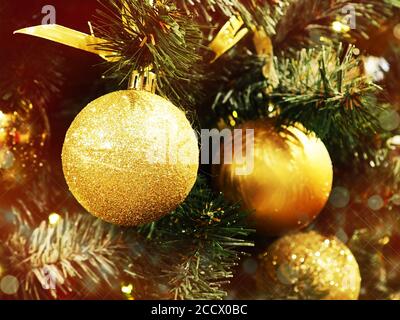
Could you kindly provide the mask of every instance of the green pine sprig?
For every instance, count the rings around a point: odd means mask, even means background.
[[[233,270],[243,253],[243,248],[254,245],[251,241],[247,240],[249,235],[253,230],[245,228],[247,213],[240,210],[238,204],[232,205],[226,202],[222,194],[215,195],[207,186],[203,178],[200,179],[185,202],[169,215],[163,219],[140,228],[140,232],[150,241],[156,244],[168,263],[164,263],[165,268],[162,272],[173,298],[178,299],[223,299],[227,294],[223,287],[233,276]]]
[[[369,148],[364,143],[363,137],[372,137],[379,129],[376,117],[380,107],[374,95],[381,89],[367,78],[363,72],[361,59],[354,55],[352,46],[345,50],[340,46],[338,47],[324,47],[317,49],[302,50],[293,58],[285,58],[276,61],[276,67],[279,73],[280,85],[272,96],[279,109],[278,119],[281,124],[292,124],[298,122],[302,123],[306,128],[315,132],[327,145],[331,151],[338,151],[342,155],[348,153],[354,153],[359,146],[361,150]]]
[[[185,107],[193,104],[197,96],[201,94],[200,86],[196,85],[202,77],[200,52],[202,48],[202,34],[198,25],[189,15],[178,9],[172,0],[156,1],[154,5],[147,1],[108,0],[106,3],[102,3],[103,9],[98,11],[96,25],[96,35],[106,40],[100,46],[102,50],[117,54],[114,56],[120,60],[111,64],[108,74],[118,75],[123,80],[129,78],[133,70],[142,70],[150,65],[158,78],[158,90],[160,94],[168,98],[177,104]]]
[[[13,208],[15,224],[14,230],[9,234],[1,247],[3,259],[5,256],[7,272],[18,279],[20,286],[15,296],[24,299],[56,299],[63,296],[79,298],[84,298],[88,292],[92,291],[105,286],[110,290],[129,261],[129,257],[126,255],[127,249],[120,236],[113,234],[109,225],[86,214],[61,217],[59,221],[55,226],[45,220],[38,225],[32,225],[22,218],[22,213]]]
[[[311,0],[289,0],[285,8],[276,25],[275,34],[273,41],[275,50],[278,53],[288,50],[303,48],[312,45],[319,45],[328,42],[340,42],[347,41],[352,43],[359,39],[369,39],[369,34],[374,31],[378,30],[383,23],[393,16],[396,8],[396,1],[368,0],[333,0],[329,1]],[[345,32],[335,32],[332,27],[333,21],[340,21],[349,27],[349,30]],[[348,25],[347,17],[349,14],[355,25]]]

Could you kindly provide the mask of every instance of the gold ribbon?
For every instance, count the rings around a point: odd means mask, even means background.
[[[242,28],[244,24],[243,19],[238,15],[233,15],[224,25],[214,39],[209,45],[209,48],[216,54],[214,58],[211,62],[212,63],[214,62],[226,52],[230,49],[246,36],[248,32],[248,28]]]
[[[279,85],[279,80],[274,64],[274,60],[273,45],[271,39],[267,34],[264,29],[260,29],[254,28],[253,42],[258,56],[265,59],[266,62],[262,69],[263,76],[269,81],[270,87],[275,88]]]
[[[98,48],[99,45],[106,42],[104,39],[98,38],[92,35],[84,33],[56,24],[51,24],[47,25],[42,25],[25,28],[15,31],[14,34],[24,34],[34,36],[56,42],[75,48],[96,54],[105,60],[110,62],[114,62],[120,60],[116,52],[102,50]]]
[[[114,62],[120,60],[120,57],[115,52],[98,49],[98,46],[106,41],[97,37],[55,24],[51,24],[49,25],[42,25],[25,28],[15,31],[14,34],[24,34],[34,36],[56,42],[75,48],[96,54],[105,60],[110,62]],[[141,71],[136,70],[132,72],[129,83],[129,89],[143,90],[155,93],[157,84],[157,79],[156,75],[152,70],[152,64]],[[126,20],[123,22],[127,23]]]

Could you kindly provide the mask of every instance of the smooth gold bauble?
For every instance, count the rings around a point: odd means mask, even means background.
[[[335,237],[325,237],[315,232],[310,232],[287,235],[273,243],[263,256],[256,277],[259,290],[261,294],[270,299],[306,299],[345,300],[355,300],[359,297],[361,278],[358,264],[350,250],[339,240]]]
[[[154,221],[176,208],[186,197],[193,186],[197,176],[199,154],[197,138],[185,114],[166,99],[145,91],[128,90],[114,92],[98,98],[83,109],[75,119],[67,132],[62,153],[62,161],[65,178],[72,193],[83,207],[92,214],[108,222],[121,225],[132,226]]]
[[[244,209],[254,211],[251,217],[258,232],[271,236],[279,235],[307,226],[320,212],[327,202],[331,189],[333,176],[332,163],[328,152],[322,141],[311,133],[307,134],[300,126],[292,126],[278,132],[272,123],[267,120],[249,121],[239,128],[246,139],[242,139],[242,152],[244,160],[233,158],[232,164],[225,163],[215,168],[216,181],[219,188],[228,199],[241,202]],[[254,156],[245,156],[249,136],[245,134],[248,129],[254,129]],[[245,168],[248,174],[237,174],[239,169]],[[229,145],[236,145],[228,143],[225,151],[234,153],[233,147],[229,150]],[[222,163],[224,160],[221,155]]]

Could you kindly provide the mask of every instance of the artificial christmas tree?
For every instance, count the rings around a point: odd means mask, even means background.
[[[395,0],[348,1],[344,0],[216,0],[196,1],[106,0],[68,3],[53,1],[56,9],[65,13],[72,7],[81,8],[78,16],[57,14],[57,25],[39,25],[40,21],[30,18],[41,3],[34,1],[18,14],[25,19],[1,19],[11,43],[6,54],[0,53],[3,62],[0,89],[19,88],[18,83],[29,83],[19,93],[18,100],[40,105],[29,112],[39,115],[45,107],[54,139],[49,148],[48,166],[29,172],[34,177],[23,183],[23,189],[1,200],[0,296],[5,299],[222,299],[226,298],[311,299],[395,299],[400,289],[400,274],[395,270],[400,260],[398,205],[399,164],[397,159],[399,120],[396,90],[398,83],[399,2]],[[226,162],[205,148],[204,136],[214,141],[211,149],[235,154],[251,144],[251,135],[237,134],[242,129],[254,130],[254,159],[233,158],[233,162]],[[86,51],[95,55],[68,49],[50,52],[45,58],[35,50],[27,57],[15,55],[14,41],[18,41],[18,48],[65,48],[60,45],[21,35],[33,35]],[[249,175],[233,175],[234,167],[257,159]],[[0,6],[0,16],[11,17],[17,5],[9,3]],[[30,78],[11,70],[21,63],[35,75]],[[49,108],[44,103],[62,96],[59,108]],[[159,151],[177,150],[162,157],[167,163],[159,163]],[[43,139],[43,132],[33,131],[31,139]],[[196,139],[196,132],[200,132],[201,154]],[[25,125],[38,125],[31,116]],[[238,136],[249,137],[249,141],[235,141]],[[213,135],[202,135],[204,131],[217,133],[218,141]],[[372,44],[382,37],[380,49]],[[221,168],[210,168],[208,159]],[[7,155],[6,144],[0,151]],[[88,212],[109,222],[92,217]],[[339,281],[342,273],[347,281]],[[35,61],[30,68],[26,61]]]

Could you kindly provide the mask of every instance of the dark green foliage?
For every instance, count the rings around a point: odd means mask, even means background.
[[[160,0],[154,6],[144,0],[107,0],[98,15],[96,35],[106,40],[101,49],[117,54],[120,59],[110,67],[109,74],[123,82],[136,70],[141,70],[151,65],[158,77],[159,93],[180,106],[204,105],[206,114],[211,109],[228,123],[234,118],[236,124],[250,119],[277,118],[279,127],[299,122],[322,138],[336,162],[346,163],[354,174],[355,159],[380,168],[393,186],[400,181],[399,159],[392,161],[390,147],[386,145],[391,133],[379,134],[378,117],[381,104],[376,98],[379,88],[363,76],[361,60],[353,55],[351,46],[345,50],[338,43],[343,41],[351,43],[365,37],[395,12],[393,6],[400,6],[399,0],[244,0]],[[246,213],[241,211],[239,204],[226,203],[222,194],[214,194],[201,177],[185,202],[170,214],[158,221],[138,228],[119,228],[102,222],[85,213],[81,215],[65,215],[60,224],[52,227],[46,220],[52,207],[43,196],[30,191],[24,195],[28,198],[16,202],[13,210],[15,227],[2,226],[1,264],[6,266],[8,273],[17,276],[25,290],[23,298],[54,298],[74,292],[76,297],[87,297],[86,280],[99,285],[96,292],[111,291],[119,298],[121,281],[134,283],[133,297],[152,299],[223,299],[227,294],[223,286],[229,281],[245,247],[253,246],[248,236],[254,231],[246,228]],[[272,38],[276,57],[275,66],[280,83],[273,89],[260,71],[266,62],[255,54],[250,35],[212,65],[206,67],[208,51],[206,47],[220,27],[235,13],[239,13],[250,30],[256,26],[264,28]],[[379,275],[382,269],[380,235],[365,233],[361,230],[353,236],[349,245],[359,261],[364,277],[371,269],[371,288],[385,297],[399,288],[390,288],[386,278]],[[357,28],[347,34],[335,33],[330,26],[332,22],[343,17],[342,9],[347,3],[355,6]],[[61,78],[53,65],[47,68],[48,74],[33,84],[40,90],[51,89],[36,96],[45,100],[56,92]],[[62,281],[56,292],[42,292],[39,279],[45,265],[53,269]],[[25,71],[42,69],[29,63],[29,67],[12,62],[13,74],[23,77]],[[374,150],[374,136],[381,139],[380,150]],[[49,182],[37,190],[49,190]],[[203,98],[203,86],[209,100]],[[9,80],[0,76],[1,84]],[[309,296],[306,289],[302,297]],[[57,82],[46,80],[49,76]],[[364,245],[370,241],[372,248]]]
[[[287,0],[203,0],[180,0],[176,3],[189,14],[193,14],[197,17],[200,17],[202,24],[218,28],[222,26],[232,15],[239,14],[243,18],[245,25],[251,29],[255,26],[262,26],[268,33],[273,34],[275,31],[275,26],[279,17],[282,12],[282,8],[286,6],[288,2]]]
[[[273,40],[275,49],[278,54],[285,50],[296,49],[315,44],[321,44],[321,37],[327,41],[339,42],[346,40],[352,42],[360,38],[368,38],[371,31],[371,27],[377,30],[386,19],[392,16],[393,10],[389,1],[374,0],[290,0],[276,26],[275,35]],[[331,27],[332,22],[336,20],[346,23],[346,15],[349,13],[355,13],[355,28],[351,29],[348,33],[335,33]],[[352,12],[345,10],[346,5],[355,10]]]
[[[251,241],[245,240],[252,231],[244,227],[247,214],[239,210],[238,205],[231,205],[226,202],[221,194],[216,196],[206,185],[201,177],[185,202],[169,215],[163,219],[140,228],[140,232],[157,247],[165,269],[161,270],[167,286],[175,299],[223,299],[227,293],[221,288],[233,275],[233,269],[242,254],[239,250],[244,247],[253,245]]]
[[[306,128],[315,132],[327,145],[331,149],[345,154],[354,152],[362,140],[363,136],[371,137],[378,130],[378,126],[375,115],[379,109],[374,95],[379,88],[367,79],[363,74],[361,60],[354,57],[351,46],[345,52],[341,48],[323,47],[318,49],[302,50],[293,58],[277,60],[276,66],[280,77],[280,85],[272,95],[279,110],[279,121],[283,124],[302,123]]]
[[[363,285],[364,291],[361,298],[372,299],[388,299],[391,292],[385,266],[385,262],[382,255],[382,251],[384,247],[382,240],[386,237],[391,237],[393,227],[387,225],[387,227],[383,229],[376,228],[375,230],[362,229],[356,230],[348,244],[356,258],[360,266],[360,271],[363,276]]]
[[[363,67],[360,59],[354,56],[350,50],[339,51],[341,41],[352,42],[366,37],[395,13],[391,3],[380,1],[358,1],[336,0],[329,1],[307,0],[291,1],[270,2],[268,8],[275,11],[274,19],[276,28],[269,31],[277,57],[275,63],[280,83],[277,89],[268,90],[269,83],[262,75],[261,69],[264,64],[254,53],[254,48],[248,39],[242,42],[213,67],[215,71],[212,78],[218,79],[217,86],[213,83],[209,88],[215,92],[212,106],[217,116],[224,119],[227,124],[237,124],[250,119],[279,116],[279,125],[301,122],[307,129],[315,131],[325,142],[336,162],[345,163],[356,159],[362,161],[373,156],[374,142],[372,138],[379,129],[376,118],[381,104],[376,97],[380,89],[363,77]],[[348,4],[354,6],[356,17],[356,28],[347,33],[335,33],[331,26],[332,22],[346,17],[342,10]],[[234,111],[238,118],[231,122]]]
[[[7,105],[7,109],[11,110],[18,107],[22,100],[32,102],[35,106],[44,107],[56,96],[60,93],[60,89],[63,83],[63,77],[61,70],[64,60],[57,51],[49,47],[45,51],[49,53],[41,59],[37,59],[39,51],[34,48],[27,50],[20,50],[15,55],[8,54],[12,57],[10,61],[2,66],[2,71],[0,74],[0,104]],[[3,106],[2,112],[6,110]],[[45,64],[46,68],[42,68]],[[3,53],[7,55],[7,52]]]
[[[47,222],[48,213],[45,201],[36,194],[29,193],[36,201],[25,204],[22,199],[11,212],[12,226],[2,233],[1,239],[6,246],[0,246],[0,251],[6,253],[2,259],[2,266],[7,268],[7,272],[17,277],[23,287],[18,291],[17,296],[25,299],[47,299],[65,297],[84,298],[105,290],[115,290],[110,297],[121,298],[120,285],[125,280],[134,285],[133,297],[145,299],[223,299],[227,294],[223,287],[233,276],[233,270],[243,253],[241,250],[254,244],[245,238],[253,231],[245,228],[247,214],[234,205],[225,202],[222,195],[214,194],[206,185],[204,179],[200,179],[185,202],[169,215],[159,221],[137,228],[122,228],[105,223],[87,213],[77,214],[61,214],[62,218],[55,227]],[[41,290],[46,270],[51,270],[56,277],[57,290]]]
[[[220,85],[214,104],[215,111],[228,123],[234,110],[238,116],[237,123],[262,117],[278,117],[278,126],[293,124],[297,122],[302,123],[308,130],[312,130],[325,142],[335,159],[341,162],[345,162],[357,152],[360,156],[371,153],[372,142],[371,138],[379,129],[376,117],[379,110],[379,104],[374,96],[380,88],[363,76],[361,60],[353,55],[351,46],[346,51],[339,47],[322,47],[300,51],[293,57],[276,59],[275,66],[280,81],[279,86],[272,91],[268,91],[268,81],[261,75],[261,68],[263,61],[257,59],[253,56],[244,57],[241,69],[231,68],[235,73],[231,74],[226,70],[226,79],[232,78],[237,79]],[[236,78],[235,74],[241,75]]]
[[[215,83],[217,93],[212,105],[212,108],[219,117],[221,117],[228,123],[233,112],[236,111],[238,115],[238,121],[241,122],[266,116],[268,113],[268,102],[270,99],[266,91],[268,83],[262,73],[261,69],[264,64],[264,60],[259,58],[255,55],[250,55],[245,53],[237,56],[233,61],[222,61],[217,74],[213,75],[217,80]]]
[[[88,215],[75,215],[71,217],[65,216],[55,227],[46,221],[42,221],[39,225],[33,225],[24,220],[19,212],[14,210],[15,230],[7,236],[1,249],[6,258],[7,271],[19,280],[21,287],[15,296],[24,299],[56,299],[61,296],[84,297],[87,290],[101,283],[110,288],[129,261],[126,246],[121,240],[121,236],[114,236],[109,225]],[[50,285],[46,277],[50,273],[55,286],[54,290],[44,290],[42,285]],[[86,281],[78,281],[83,278]]]
[[[385,3],[398,8],[400,7],[400,1],[398,0],[386,0],[384,1]]]
[[[104,5],[103,11],[99,11],[96,31],[96,35],[107,41],[100,46],[104,50],[117,53],[120,60],[112,65],[109,72],[117,74],[123,79],[129,78],[133,70],[142,70],[151,65],[158,77],[158,88],[160,94],[170,99],[179,105],[188,106],[192,105],[195,99],[200,93],[200,86],[195,84],[202,78],[201,65],[201,57],[199,53],[202,41],[202,34],[198,25],[192,18],[178,9],[172,0],[158,1],[155,7],[146,1],[108,0]]]

